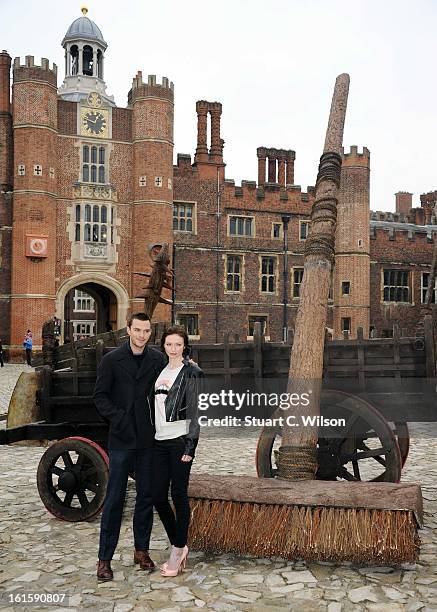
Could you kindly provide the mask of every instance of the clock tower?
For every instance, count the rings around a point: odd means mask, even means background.
[[[100,104],[115,106],[114,98],[106,93],[106,85],[104,79],[104,56],[107,46],[101,31],[97,25],[87,17],[88,9],[83,6],[82,11],[83,15],[75,20],[68,29],[61,43],[65,51],[65,79],[57,94],[62,99],[75,102],[81,102],[88,99],[90,93],[94,93],[99,96]]]

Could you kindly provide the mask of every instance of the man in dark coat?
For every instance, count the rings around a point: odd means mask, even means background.
[[[94,393],[94,401],[99,414],[110,424],[108,445],[109,449],[109,477],[101,524],[99,554],[97,576],[100,581],[112,580],[113,574],[110,563],[118,542],[129,472],[134,469],[136,482],[136,500],[133,523],[135,550],[133,563],[139,563],[141,569],[152,571],[155,566],[148,553],[153,517],[151,490],[151,466],[154,435],[154,406],[153,393],[155,380],[166,364],[166,359],[161,352],[146,345],[151,333],[151,321],[146,313],[138,313],[131,316],[127,325],[129,340],[121,346],[105,355],[99,365]]]

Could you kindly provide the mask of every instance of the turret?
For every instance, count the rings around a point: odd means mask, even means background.
[[[0,191],[10,191],[12,187],[12,122],[10,98],[10,79],[11,57],[4,49],[0,54]]]
[[[366,146],[360,154],[356,146],[352,146],[349,153],[343,153],[337,220],[335,251],[335,266],[333,278],[334,318],[334,338],[343,338],[343,332],[347,331],[350,338],[357,338],[357,327],[362,327],[365,339],[369,337],[370,317],[370,243],[369,234],[370,212],[369,199],[370,153]]]
[[[10,296],[11,276],[11,264],[12,234],[11,230],[12,222],[12,186],[13,180],[12,173],[13,151],[11,106],[10,101],[10,78],[11,58],[6,51],[1,51],[0,56],[0,290],[4,297],[0,301],[0,335],[4,346],[9,345],[10,328],[9,324],[10,318],[10,298],[5,296]]]
[[[57,143],[57,65],[50,68],[48,59],[43,58],[40,65],[35,65],[33,56],[27,56],[23,64],[18,57],[14,60],[13,81],[14,181],[14,208],[12,262],[12,282],[11,291],[14,305],[11,322],[11,343],[17,350],[21,350],[23,327],[33,329],[35,346],[41,343],[40,322],[54,313],[56,246],[56,225]]]
[[[147,82],[143,82],[142,73],[138,72],[133,81],[132,88],[128,95],[128,104],[132,108],[133,170],[134,194],[132,221],[134,236],[132,243],[132,253],[133,271],[144,271],[150,264],[147,248],[149,244],[169,242],[171,253],[173,242],[173,142],[174,107],[174,93],[173,84],[165,76],[159,84],[155,75],[149,75]],[[157,308],[153,317],[157,320],[170,320],[171,315],[169,307],[161,304]],[[133,292],[135,296],[141,294],[144,283],[137,275],[132,277]],[[141,308],[143,304],[141,299],[132,308]]]

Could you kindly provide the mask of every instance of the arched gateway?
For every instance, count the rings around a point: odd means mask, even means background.
[[[93,334],[102,333],[111,329],[115,330],[125,326],[129,305],[129,295],[121,283],[108,275],[97,273],[86,273],[73,276],[62,283],[56,295],[56,317],[62,321],[61,341],[74,339],[72,302],[69,298],[71,290],[79,290],[87,294],[94,300],[96,313]]]

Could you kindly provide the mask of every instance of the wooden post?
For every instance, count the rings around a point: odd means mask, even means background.
[[[432,315],[425,315],[424,320],[424,337],[425,341],[426,363],[426,374],[427,378],[434,378],[436,375],[436,366],[435,347],[433,329],[433,322]]]
[[[51,422],[51,410],[50,399],[52,384],[52,370],[49,365],[45,365],[40,369],[41,375],[41,389],[40,394],[41,410],[41,414],[43,418],[46,422]]]
[[[312,208],[310,234],[305,243],[304,275],[300,290],[300,300],[295,325],[295,335],[291,353],[289,375],[289,392],[307,392],[311,387],[310,405],[306,407],[300,406],[290,408],[296,418],[295,422],[301,424],[301,417],[304,413],[316,416],[320,414],[320,396],[328,299],[334,256],[337,207],[337,196],[340,184],[342,141],[349,85],[349,77],[346,73],[337,76],[331,107],[323,154],[320,161],[316,186],[315,201]],[[279,451],[277,463],[278,469],[278,477],[290,480],[303,479],[314,479],[317,468],[317,459],[316,448],[318,437],[317,427],[293,427],[285,417],[282,433],[282,445]]]
[[[224,361],[224,379],[226,388],[231,383],[230,364],[230,355],[229,336],[230,336],[229,332],[225,332],[223,339]]]
[[[53,368],[54,362],[55,335],[54,333],[55,327],[55,317],[51,316],[43,325],[42,330],[42,341],[43,363]]]
[[[96,369],[97,369],[103,356],[104,345],[104,341],[102,339],[98,339],[96,343],[95,349],[96,363]]]
[[[259,381],[262,377],[263,373],[262,346],[262,341],[261,322],[255,322],[254,327],[253,335],[254,349],[254,374],[255,380]]]

